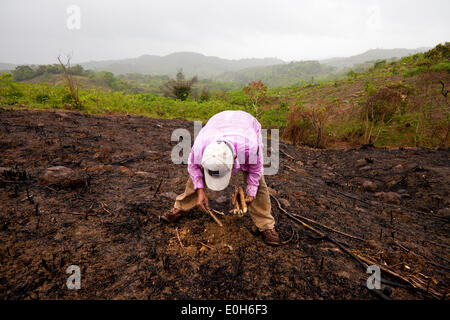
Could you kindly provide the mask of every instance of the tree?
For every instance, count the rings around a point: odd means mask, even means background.
[[[357,73],[352,69],[350,69],[347,74],[348,77],[351,78],[355,79],[357,75]]]
[[[256,82],[254,81],[249,83],[243,90],[245,94],[249,97],[253,107],[255,111],[256,118],[259,118],[260,114],[260,112],[259,103],[265,99],[267,91],[267,88],[261,80],[260,80]]]
[[[184,101],[188,98],[192,90],[193,85],[198,81],[197,75],[190,79],[186,79],[182,71],[183,70],[179,70],[176,76],[176,79],[171,79],[162,86],[163,93],[165,97],[170,97]]]
[[[35,72],[30,66],[26,65],[21,65],[16,67],[12,74],[13,74],[13,80],[16,81],[21,81],[25,80],[30,79],[36,76]]]
[[[397,112],[403,101],[401,93],[393,88],[385,87],[377,90],[371,95],[363,106],[361,113],[365,123],[364,142],[368,144],[371,144],[376,142],[385,126],[391,122],[395,113]],[[374,130],[377,125],[378,127],[378,132],[374,135]]]
[[[71,67],[70,69],[70,73],[73,75],[77,75],[82,76],[84,74],[84,70],[82,66],[78,64],[76,65]]]
[[[201,91],[199,98],[199,101],[202,102],[209,101],[210,99],[210,93],[208,89],[207,88],[203,88]]]
[[[322,148],[326,143],[326,129],[331,120],[332,117],[337,115],[341,112],[336,108],[334,104],[327,102],[323,99],[319,99],[314,105],[305,106],[301,100],[298,103],[298,105],[294,106],[288,116],[288,122],[286,127],[283,131],[283,138],[290,140],[293,144],[301,143],[318,148]]]
[[[69,91],[70,96],[74,106],[78,109],[82,109],[82,105],[80,99],[79,100],[78,89],[79,89],[78,84],[74,79],[70,71],[71,70],[71,66],[70,61],[71,57],[67,55],[67,63],[65,64],[62,62],[60,57],[58,57],[58,60],[63,71],[64,76],[66,80]]]

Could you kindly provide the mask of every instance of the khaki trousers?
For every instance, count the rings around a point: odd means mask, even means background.
[[[275,224],[275,220],[271,214],[271,205],[269,191],[263,175],[262,175],[257,192],[256,197],[248,206],[248,211],[256,227],[261,231],[274,228]],[[185,211],[189,211],[197,205],[197,194],[190,176],[187,182],[184,193],[177,196],[174,207]],[[247,176],[247,172],[243,172],[244,183],[246,186]]]

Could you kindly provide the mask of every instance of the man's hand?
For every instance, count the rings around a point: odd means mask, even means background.
[[[249,204],[250,203],[253,201],[254,201],[255,198],[251,196],[247,195],[245,198],[245,202]]]
[[[197,189],[197,205],[202,211],[206,213],[210,210],[209,205],[209,201],[204,191],[204,189]]]

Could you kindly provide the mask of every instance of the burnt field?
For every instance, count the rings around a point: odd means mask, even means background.
[[[180,128],[194,129],[188,121],[155,119],[136,116],[97,116],[68,112],[13,110],[0,108],[0,299],[444,299],[450,284],[450,206],[449,193],[450,171],[450,150],[376,148],[369,146],[347,150],[313,150],[280,143],[280,169],[277,175],[265,177],[272,194],[272,208],[279,233],[287,243],[280,247],[267,247],[260,237],[251,232],[252,223],[248,214],[241,218],[229,214],[234,185],[242,185],[242,174],[232,178],[232,183],[223,193],[208,192],[211,207],[226,213],[220,219],[225,227],[220,227],[207,215],[196,209],[178,223],[170,225],[159,220],[159,216],[173,205],[174,197],[183,191],[187,176],[186,165],[174,165],[169,157],[174,144],[170,139],[173,129]],[[381,267],[382,291],[373,291],[366,288],[366,265],[377,265]],[[68,290],[66,268],[77,264],[81,269],[81,290]]]

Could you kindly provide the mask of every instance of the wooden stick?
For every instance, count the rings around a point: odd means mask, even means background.
[[[236,185],[235,188],[234,192],[232,196],[232,202],[233,206],[235,206],[237,198],[237,195],[238,191]]]
[[[225,213],[214,209],[211,209],[213,212],[219,214],[223,216],[224,214]]]
[[[239,204],[238,193],[236,188],[236,195],[235,204],[234,204],[235,206],[233,210],[233,214],[239,214],[241,212],[241,208]]]
[[[244,192],[242,187],[239,187],[239,192],[242,209],[242,212],[245,213],[247,212],[247,205],[245,201],[245,199]]]
[[[184,248],[184,246],[181,240],[178,232],[178,228],[175,228],[175,232],[181,247]]]
[[[285,214],[302,219],[319,226],[325,229],[342,235],[353,239],[361,241],[365,241],[364,239],[345,233],[332,228],[324,225],[316,221],[300,215],[298,214],[291,214],[282,208],[277,198],[272,195],[271,195],[276,201],[280,210],[282,210]],[[316,233],[317,233],[315,228],[314,230],[310,229],[312,231]],[[310,227],[306,226],[302,223],[302,225],[308,228]],[[323,233],[318,234],[323,237]]]
[[[340,248],[339,249],[354,259],[366,270],[368,265],[378,265],[381,270],[411,286],[411,288],[422,291],[423,292],[428,293],[426,289],[423,284],[421,284],[417,278],[408,278],[394,271],[389,268],[382,265],[376,263],[367,258],[360,255],[344,247],[344,245],[299,219],[294,216],[281,207],[281,205],[276,197],[271,195],[277,203],[280,210],[292,219],[296,221],[306,228],[312,231],[318,235],[324,240],[328,240]],[[428,289],[429,293],[435,297],[439,297],[440,293],[433,289]]]
[[[207,213],[211,216],[220,227],[223,227],[223,225],[220,221],[214,214],[212,211],[207,209]]]
[[[411,253],[415,255],[423,258],[427,260],[427,263],[429,263],[437,267],[443,268],[444,269],[448,271],[450,271],[450,268],[446,266],[436,263],[429,258],[424,255],[417,253],[399,243],[397,240],[394,240],[394,243],[399,247],[405,251],[409,253]]]
[[[279,152],[283,154],[292,160],[295,161],[295,158],[285,152],[284,152],[280,147]]]
[[[373,289],[369,289],[365,283],[361,283],[361,287],[368,289],[370,293],[371,293],[384,300],[392,300],[391,298],[385,295],[382,291],[383,290]]]
[[[200,241],[198,242],[203,246],[212,250],[213,248],[214,250],[214,248]]]
[[[160,179],[160,181],[158,185],[156,190],[155,191],[153,195],[153,198],[155,198],[160,189],[161,185],[163,181],[163,179]]]
[[[320,223],[316,221],[303,216],[298,214],[291,214],[294,216],[305,220],[309,222],[319,226],[325,229],[347,237],[353,239],[361,241],[366,241],[366,240],[356,236],[351,235],[347,233],[342,232],[327,226]]]
[[[114,215],[107,209],[106,208],[106,207],[104,203],[103,202],[99,202],[101,205],[103,210],[109,214]]]
[[[325,235],[323,232],[319,231],[313,227],[305,223],[288,212],[283,208],[277,198],[271,194],[270,196],[274,198],[274,199],[277,203],[279,209],[289,217],[299,223],[306,228],[312,231],[324,239]]]
[[[412,288],[428,293],[424,285],[419,282],[417,278],[411,278],[413,277],[408,278],[396,272],[385,266],[376,263],[364,257],[353,252],[353,254],[366,263],[370,265],[377,265],[382,271],[387,273],[392,276],[403,281],[405,283],[409,284]],[[440,295],[441,294],[433,289],[432,289],[428,291],[432,295],[438,299]]]

